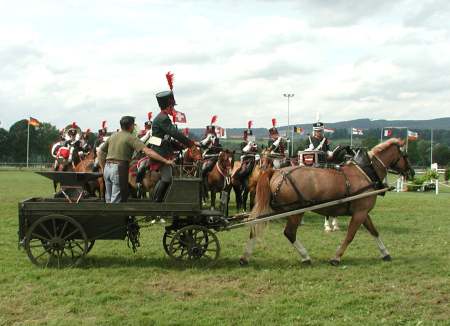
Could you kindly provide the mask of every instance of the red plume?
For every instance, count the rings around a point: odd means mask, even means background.
[[[211,125],[215,124],[217,121],[218,116],[217,115],[213,115],[215,116],[212,116],[211,121]]]
[[[72,124],[72,128],[77,128],[76,122],[73,122]]]
[[[102,121],[102,129],[105,129],[106,127],[106,122],[108,121],[104,120],[106,121]]]
[[[85,134],[89,134],[91,130],[90,129],[89,127],[87,130],[86,128]]]
[[[253,121],[251,120],[249,121],[248,122],[248,129],[251,129],[252,127]]]
[[[184,128],[183,131],[184,135],[187,136],[189,135],[189,128]]]
[[[150,121],[152,118],[152,112],[148,112],[148,120]]]
[[[176,123],[176,113],[177,113],[174,109],[172,112],[172,117],[173,123]]]
[[[167,71],[166,77],[170,90],[173,90],[173,82],[174,74],[169,71],[168,73]]]
[[[275,118],[272,118],[272,123],[273,127],[276,127],[276,124],[277,122]]]

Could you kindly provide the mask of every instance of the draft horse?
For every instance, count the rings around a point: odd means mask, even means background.
[[[251,213],[250,218],[255,219],[262,215],[272,213],[274,209],[271,205],[277,208],[287,209],[293,205],[297,208],[317,203],[329,201],[373,190],[377,187],[358,165],[350,161],[345,164],[338,170],[303,167],[289,167],[277,170],[270,169],[262,174],[257,184],[256,204]],[[391,260],[391,256],[382,241],[375,227],[369,214],[376,202],[378,196],[374,195],[347,203],[317,210],[316,213],[325,216],[341,216],[350,215],[351,218],[346,236],[338,248],[330,263],[335,266],[339,265],[342,256],[362,223],[374,238],[383,260],[387,261]],[[394,138],[376,146],[368,153],[374,169],[380,178],[384,179],[389,169],[410,178],[414,176],[414,171],[411,167],[407,156],[400,147],[405,144],[402,140]],[[289,216],[283,233],[300,255],[302,263],[311,264],[311,259],[306,249],[297,237],[297,230],[304,214]],[[261,235],[264,228],[263,224],[258,224],[251,229],[250,236],[243,255],[240,259],[240,264],[247,264],[251,256],[257,237]]]
[[[256,187],[261,173],[269,168],[273,168],[273,159],[269,156],[269,151],[266,150],[261,153],[259,160],[255,162],[255,165],[251,172],[247,177],[246,180],[242,180],[242,178],[239,178],[238,172],[241,166],[240,162],[236,162],[233,168],[232,177],[231,181],[236,198],[236,205],[238,211],[242,210],[247,211],[247,201],[250,194],[250,209],[253,209],[256,192]]]

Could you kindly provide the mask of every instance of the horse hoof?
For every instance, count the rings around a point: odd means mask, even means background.
[[[248,260],[243,257],[242,256],[239,260],[240,267],[241,266],[247,266],[249,264]]]
[[[340,262],[340,261],[336,259],[332,259],[328,262],[333,266],[339,266]]]
[[[311,266],[312,264],[312,263],[311,259],[306,259],[308,260],[302,260],[301,263],[302,266]]]
[[[390,255],[389,254],[383,257],[382,258],[383,261],[391,261],[392,259]]]

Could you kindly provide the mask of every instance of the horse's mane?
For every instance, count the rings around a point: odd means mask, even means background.
[[[368,154],[370,156],[378,154],[391,146],[395,144],[396,145],[402,146],[404,145],[404,141],[398,138],[391,138],[386,141],[375,146],[374,146]]]

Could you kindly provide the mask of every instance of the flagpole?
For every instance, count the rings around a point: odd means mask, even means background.
[[[29,147],[30,131],[30,120],[28,120],[27,123],[27,149],[26,164],[27,169],[29,166]]]
[[[431,139],[430,146],[430,158],[431,160],[430,165],[431,163],[430,168],[433,163],[433,129],[431,129],[431,134],[430,141]]]

